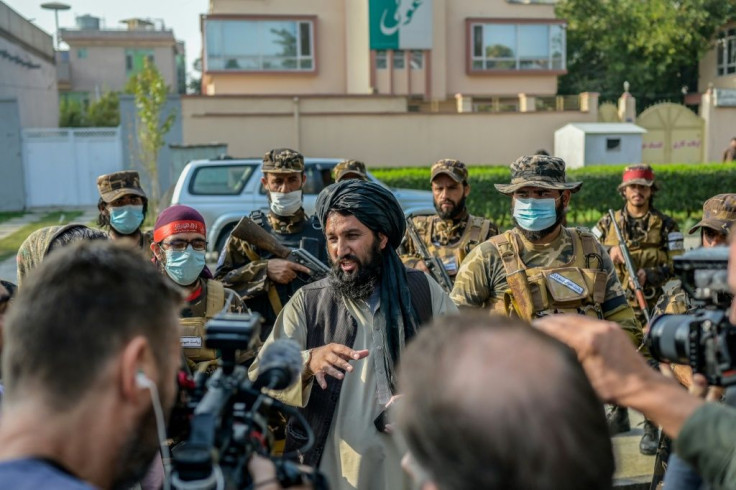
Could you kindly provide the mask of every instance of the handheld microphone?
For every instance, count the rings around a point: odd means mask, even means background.
[[[302,362],[301,349],[298,343],[292,340],[284,339],[280,339],[275,341],[265,350],[261,359],[258,377],[253,386],[257,390],[264,388],[275,390],[283,390],[293,385],[300,377],[302,370]]]

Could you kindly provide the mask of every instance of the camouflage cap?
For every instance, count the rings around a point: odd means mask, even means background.
[[[565,163],[561,158],[545,155],[521,156],[510,165],[511,175],[511,184],[494,184],[495,188],[501,193],[509,195],[523,187],[529,186],[547,189],[564,190],[569,190],[574,193],[580,190],[583,182],[566,182]]]
[[[637,164],[635,165],[627,166],[624,171],[621,184],[616,188],[620,191],[625,187],[631,185],[645,185],[643,186],[658,188],[656,184],[654,172],[651,166],[647,164]]]
[[[688,233],[692,234],[700,228],[705,227],[713,229],[721,233],[728,233],[730,228],[736,220],[736,194],[731,193],[727,194],[719,194],[705,201],[703,208],[703,219],[690,229]]]
[[[467,169],[464,163],[458,160],[452,159],[442,159],[433,164],[431,171],[430,183],[437,175],[444,174],[449,176],[454,180],[459,183],[467,181],[468,175]]]
[[[305,167],[304,164],[304,158],[302,154],[294,150],[286,148],[274,149],[265,154],[263,158],[262,170],[265,174],[267,172],[274,173],[284,173],[303,172]]]
[[[99,176],[97,180],[97,185],[100,196],[105,203],[110,203],[123,196],[128,195],[135,195],[146,198],[146,195],[142,189],[140,183],[140,178],[138,172],[134,171],[120,171],[113,173]]]
[[[336,165],[333,171],[334,179],[337,182],[342,181],[347,175],[353,174],[360,180],[367,180],[367,173],[365,165],[363,162],[355,160],[343,160]]]

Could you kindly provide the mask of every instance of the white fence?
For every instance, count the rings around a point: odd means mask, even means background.
[[[76,128],[74,129],[27,129],[22,132],[22,150],[26,189],[26,207],[63,206],[83,206],[96,205],[99,197],[96,186],[97,176],[123,170],[123,155],[120,128]]]

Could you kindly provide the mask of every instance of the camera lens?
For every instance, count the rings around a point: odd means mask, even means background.
[[[651,325],[648,339],[647,346],[652,356],[659,361],[683,364],[689,364],[690,352],[690,333],[691,329],[690,325],[694,318],[690,315],[663,315],[654,319]]]

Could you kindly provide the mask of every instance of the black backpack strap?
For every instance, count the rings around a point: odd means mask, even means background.
[[[424,325],[432,321],[433,315],[431,292],[427,276],[424,272],[412,269],[407,269],[407,280],[410,292],[412,306],[417,313],[420,320],[420,324]]]

